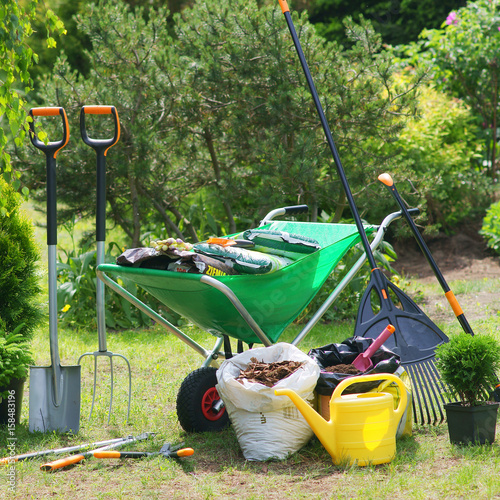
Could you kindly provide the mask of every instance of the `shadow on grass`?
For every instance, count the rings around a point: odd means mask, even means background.
[[[415,462],[419,454],[420,445],[415,435],[398,439],[396,455],[391,463],[376,465],[370,465],[363,467],[347,464],[334,465],[332,459],[315,435],[302,449],[283,460],[249,461],[244,458],[233,429],[230,427],[222,431],[214,433],[189,434],[190,446],[196,450],[190,467],[204,473],[219,473],[232,470],[247,471],[257,474],[264,474],[289,475],[303,478],[307,476],[317,478],[328,475],[354,471],[379,470],[392,464],[399,465]]]

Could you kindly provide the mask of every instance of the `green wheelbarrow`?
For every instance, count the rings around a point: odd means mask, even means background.
[[[204,359],[202,366],[189,374],[181,385],[177,398],[177,413],[181,426],[188,432],[219,431],[228,424],[227,414],[216,390],[216,367],[211,366],[216,360],[231,357],[229,339],[237,340],[239,347],[244,343],[250,346],[257,343],[269,346],[277,342],[282,333],[306,308],[318,292],[330,274],[347,252],[359,242],[360,236],[355,224],[316,223],[279,220],[274,218],[307,211],[307,206],[302,205],[297,207],[285,207],[270,211],[258,228],[285,232],[315,239],[322,248],[270,274],[222,276],[213,277],[203,274],[192,274],[111,264],[100,264],[97,269],[97,275],[109,287],[200,354]],[[132,283],[144,289],[162,303],[216,338],[214,347],[209,351],[120,285],[120,281]],[[363,254],[303,328],[291,344],[297,345],[308,334],[364,264],[366,258]],[[386,217],[380,226],[365,225],[365,233],[374,235],[371,244],[373,250],[379,246],[389,224],[402,216],[399,211]]]

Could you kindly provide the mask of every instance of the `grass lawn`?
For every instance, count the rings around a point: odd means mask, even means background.
[[[397,445],[397,456],[391,463],[372,467],[336,467],[317,439],[313,438],[307,446],[286,460],[267,462],[249,462],[244,459],[232,428],[219,433],[187,434],[178,425],[175,407],[177,390],[185,376],[201,364],[200,356],[170,334],[155,326],[145,331],[108,332],[108,349],[127,357],[133,367],[133,392],[130,421],[126,424],[127,386],[125,363],[115,357],[115,396],[110,422],[108,426],[109,364],[100,357],[96,408],[90,422],[88,417],[91,401],[93,373],[93,358],[82,359],[82,411],[80,432],[75,436],[35,433],[28,433],[28,385],[25,391],[22,421],[15,431],[15,450],[18,454],[151,431],[157,433],[153,439],[130,447],[130,449],[158,451],[165,442],[182,442],[196,450],[193,456],[177,460],[155,457],[137,460],[101,459],[92,458],[81,464],[51,473],[39,471],[43,458],[20,462],[15,465],[15,497],[8,489],[7,467],[3,470],[0,491],[7,498],[184,498],[188,499],[237,498],[247,499],[308,498],[492,498],[500,496],[500,448],[498,439],[492,446],[457,447],[449,444],[446,426],[415,428],[412,437],[401,439]],[[81,354],[98,349],[96,331],[59,329],[61,365],[73,365]],[[342,340],[351,334],[352,324],[323,325],[314,329],[300,346],[303,350]],[[34,343],[37,365],[49,366],[48,328],[40,328]],[[499,320],[496,315],[486,320],[470,321],[476,331],[498,331]],[[191,327],[189,334],[208,348],[212,345],[212,337]],[[452,317],[449,324],[439,324],[450,334],[460,331]],[[281,336],[281,340],[290,341],[296,331],[295,326]],[[7,432],[2,428],[0,435],[1,443],[7,443]]]
[[[364,467],[335,467],[330,457],[315,437],[302,449],[284,461],[250,462],[244,459],[232,427],[218,433],[186,434],[178,424],[175,406],[177,392],[182,381],[191,371],[201,366],[202,360],[197,353],[156,325],[148,329],[118,332],[108,331],[108,350],[126,356],[132,367],[132,400],[130,420],[126,422],[127,396],[127,373],[124,361],[115,357],[115,392],[112,414],[108,425],[109,385],[109,362],[99,357],[96,403],[92,419],[88,419],[92,397],[93,357],[82,359],[82,394],[80,431],[75,435],[28,433],[28,407],[29,381],[25,388],[21,423],[13,430],[14,442],[5,427],[0,429],[0,439],[5,457],[9,452],[6,445],[13,442],[16,454],[63,447],[150,431],[155,433],[154,438],[126,448],[132,450],[158,451],[165,442],[183,443],[196,451],[193,456],[177,460],[154,457],[142,459],[89,459],[77,465],[51,473],[40,471],[40,464],[59,457],[52,456],[19,462],[1,469],[0,498],[33,499],[85,498],[90,499],[225,499],[315,499],[338,498],[391,499],[500,498],[500,437],[497,426],[497,441],[491,446],[456,447],[449,443],[446,425],[414,427],[412,436],[398,441],[396,458],[389,464]],[[81,354],[97,350],[97,331],[90,329],[74,330],[59,328],[61,365],[74,365]],[[304,351],[332,342],[339,342],[352,335],[353,324],[344,323],[317,326],[299,346]],[[474,331],[498,334],[500,319],[496,311],[490,309],[486,318],[479,303],[467,315]],[[460,302],[483,289],[495,291],[500,289],[500,280],[490,279],[466,285],[450,283]],[[33,345],[37,366],[50,365],[48,328],[46,324],[36,334]],[[423,285],[412,279],[411,290],[419,296],[423,309],[442,300],[442,293],[434,285]],[[187,327],[188,333],[206,348],[213,346],[213,337],[192,327]],[[460,328],[451,311],[448,318],[438,324],[448,334],[458,333]],[[293,325],[279,340],[291,342],[298,330]],[[15,489],[9,490],[9,482],[14,477]]]

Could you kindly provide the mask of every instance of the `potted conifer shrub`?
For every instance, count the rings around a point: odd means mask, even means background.
[[[439,345],[436,349],[436,365],[441,375],[443,382],[449,386],[449,395],[457,401],[444,405],[446,411],[450,441],[455,444],[479,444],[494,443],[499,402],[489,401],[491,389],[498,384],[497,372],[500,368],[500,344],[498,340],[488,334],[474,335],[461,333],[450,338],[449,342]]]
[[[22,324],[12,332],[8,334],[4,331],[0,331],[0,424],[13,423],[18,424],[20,417],[24,385],[28,372],[28,367],[34,363],[28,344],[28,340],[19,333],[23,326]]]

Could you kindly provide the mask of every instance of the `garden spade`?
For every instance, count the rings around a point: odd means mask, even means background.
[[[53,431],[77,433],[79,429],[80,411],[80,383],[81,375],[80,366],[61,366],[58,345],[57,316],[57,281],[56,258],[57,233],[56,172],[56,158],[58,153],[67,143],[69,139],[69,128],[65,110],[61,107],[32,108],[28,113],[32,119],[30,123],[30,137],[34,146],[44,152],[46,156],[47,186],[47,230],[48,264],[49,314],[49,330],[51,367],[30,367],[29,416],[29,431],[53,432]],[[60,141],[45,143],[38,138],[35,132],[34,120],[35,116],[58,116],[62,117],[63,137]]]

